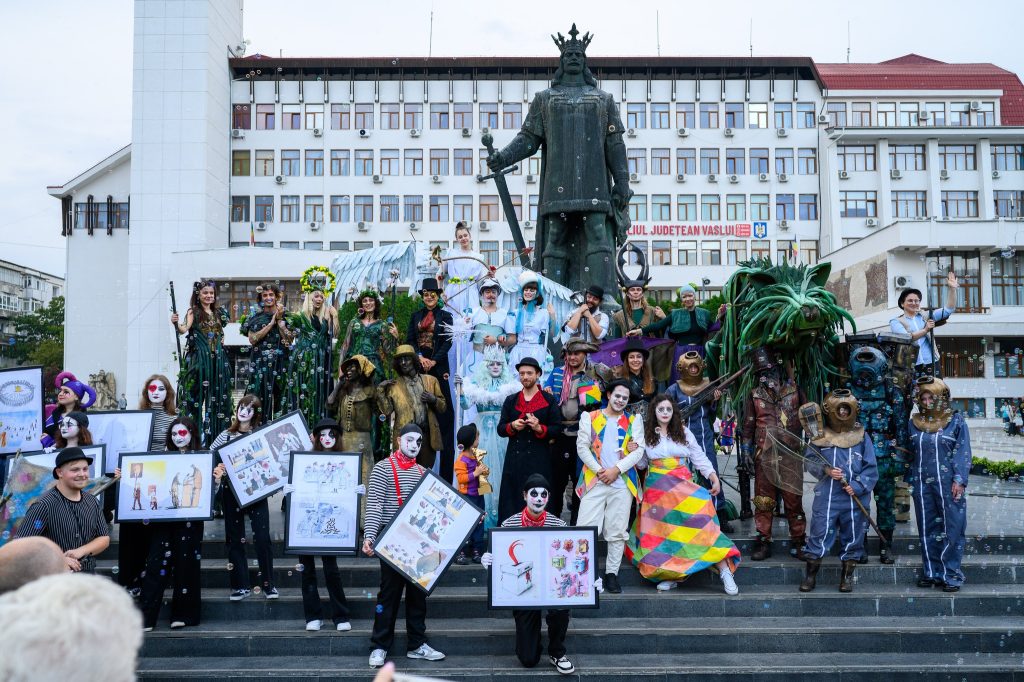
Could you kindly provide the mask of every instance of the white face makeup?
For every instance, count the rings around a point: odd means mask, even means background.
[[[149,401],[153,406],[161,405],[165,402],[167,394],[167,389],[163,381],[154,378],[147,386],[147,393]]]
[[[319,433],[318,437],[321,445],[325,450],[331,450],[334,446],[336,442],[336,438],[334,437],[332,429],[322,429]]]
[[[171,438],[173,445],[179,449],[187,448],[190,444],[192,439],[192,435],[189,429],[182,424],[175,424],[171,430]]]
[[[609,406],[616,412],[623,412],[629,401],[629,390],[623,386],[617,386],[609,396]]]
[[[236,417],[240,423],[247,423],[251,421],[255,413],[254,407],[250,404],[240,404],[236,411]]]
[[[401,452],[410,458],[416,458],[421,450],[422,442],[422,435],[417,433],[409,433],[402,436],[399,441],[399,447]]]
[[[504,366],[502,363],[494,361],[487,364],[488,373],[494,378],[498,378],[502,373]]]
[[[658,423],[662,425],[668,424],[671,419],[673,412],[673,404],[669,400],[664,400],[655,407],[655,413]]]
[[[532,513],[537,514],[544,510],[548,501],[549,493],[545,488],[530,488],[525,495],[527,506]]]
[[[63,417],[59,423],[59,429],[62,437],[66,440],[77,438],[80,432],[79,426],[77,421],[68,417]]]

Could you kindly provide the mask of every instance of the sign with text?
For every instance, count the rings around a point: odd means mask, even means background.
[[[696,223],[674,224],[642,224],[634,223],[630,228],[628,234],[632,236],[649,237],[699,237],[718,238],[723,237],[743,239],[757,238],[762,239],[767,236],[767,222],[743,223]]]

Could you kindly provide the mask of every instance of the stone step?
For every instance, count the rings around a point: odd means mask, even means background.
[[[831,682],[862,682],[913,678],[930,682],[967,679],[971,682],[1024,682],[1024,675],[1019,654],[977,654],[973,651],[937,653],[912,653],[895,657],[887,653],[843,652],[797,653],[768,657],[761,654],[724,654],[703,657],[700,652],[636,656],[625,659],[616,655],[594,655],[572,658],[578,670],[571,676],[558,675],[544,657],[536,669],[524,669],[513,655],[479,657],[464,649],[449,651],[447,660],[434,663],[408,660],[396,646],[392,658],[399,670],[410,674],[462,680],[501,680],[546,677],[571,680],[600,680],[604,682],[632,682],[638,678],[652,682],[675,682],[683,677],[689,682],[736,680],[741,679],[787,682],[797,679],[817,682],[825,676]],[[153,658],[140,660],[139,678],[150,680],[190,680],[194,682],[221,682],[225,679],[242,679],[260,682],[359,680],[372,681],[375,672],[367,666],[366,657],[314,659],[304,656],[253,656],[212,658]]]
[[[751,623],[725,618],[667,618],[656,620],[637,618],[575,619],[571,624],[566,646],[576,657],[603,654],[670,654],[685,650],[717,655],[740,651],[748,653],[777,654],[801,651],[843,651],[861,643],[878,653],[1018,653],[1024,650],[1024,636],[1014,633],[1024,620],[987,617],[901,617],[896,633],[891,618],[768,618]],[[366,656],[372,621],[354,621],[350,632],[337,632],[328,620],[320,632],[305,632],[303,621],[269,621],[219,622],[181,630],[158,629],[146,635],[141,656],[148,658],[189,657],[305,656],[313,658]],[[444,652],[471,651],[476,655],[497,656],[507,654],[516,631],[510,612],[502,618],[473,618],[427,622],[431,645]],[[406,651],[405,622],[397,623],[394,651]],[[617,638],[621,633],[646,633],[641,637]]]

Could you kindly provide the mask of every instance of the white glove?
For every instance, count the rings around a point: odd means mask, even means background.
[[[52,445],[45,448],[44,449],[44,453],[48,453],[47,454],[55,452],[56,448]]]
[[[362,484],[360,484],[355,487],[355,493],[358,495],[365,495],[366,493],[366,486]]]
[[[283,486],[282,490],[283,494],[287,495],[292,493],[295,491],[295,487],[292,483],[288,483]]]
[[[603,580],[602,578],[597,578],[594,582],[595,589],[598,593],[602,593],[604,591]]]
[[[481,561],[480,562],[483,567],[488,568],[493,564],[493,554],[489,552],[485,552],[481,557]]]

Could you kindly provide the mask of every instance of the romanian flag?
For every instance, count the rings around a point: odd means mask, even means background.
[[[791,243],[790,252],[790,263],[797,263],[799,259],[799,248],[798,241],[794,239]]]
[[[578,389],[579,406],[581,408],[600,405],[602,397],[600,387],[595,383],[591,383],[586,385],[580,385]]]
[[[249,245],[251,246],[255,246],[255,238],[254,225],[251,221],[250,226],[250,234]]]

